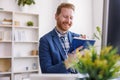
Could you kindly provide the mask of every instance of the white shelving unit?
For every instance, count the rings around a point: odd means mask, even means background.
[[[33,13],[14,12],[12,11],[0,11],[0,78],[1,78],[0,80],[3,78],[5,78],[9,80],[24,80],[22,79],[26,78],[24,79],[29,78],[29,75],[37,73],[39,73],[40,69],[39,68],[39,58],[37,54],[38,52],[39,33],[39,14]],[[29,21],[32,21],[34,25],[32,26],[27,26],[27,22]]]

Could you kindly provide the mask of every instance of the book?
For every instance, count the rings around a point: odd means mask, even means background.
[[[1,24],[6,25],[12,25],[12,22],[2,21]]]
[[[81,46],[83,46],[83,48],[81,49],[89,48],[89,46],[93,46],[95,42],[95,40],[82,39],[78,38],[73,38],[71,46],[68,52],[70,53],[76,49]]]

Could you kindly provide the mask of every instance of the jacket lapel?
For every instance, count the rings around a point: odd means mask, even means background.
[[[69,31],[68,34],[68,38],[71,45],[73,38],[71,33]]]
[[[55,30],[55,28],[52,32],[53,40],[55,44],[58,48],[60,52],[60,56],[61,55],[64,60],[65,58],[65,53],[61,44],[59,40],[59,38]]]

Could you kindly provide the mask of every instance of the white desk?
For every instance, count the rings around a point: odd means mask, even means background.
[[[77,78],[81,78],[81,80],[86,80],[83,78],[87,77],[87,75],[77,74],[34,74],[30,75],[30,80],[80,80]],[[108,80],[120,80],[120,76],[119,78],[111,79]]]
[[[83,78],[84,76],[80,74],[79,75],[77,74],[33,74],[31,75],[30,76],[30,80],[76,80],[79,76],[79,78]]]

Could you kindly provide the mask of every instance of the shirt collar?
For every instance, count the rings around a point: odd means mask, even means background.
[[[69,32],[64,33],[66,34],[61,34],[55,27],[55,30],[57,33],[59,37],[63,37],[61,36],[67,37],[67,33]]]

